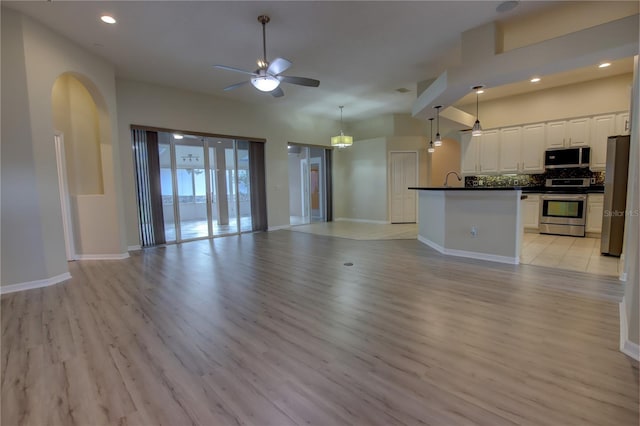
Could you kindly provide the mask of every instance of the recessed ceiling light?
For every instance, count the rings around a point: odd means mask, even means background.
[[[535,78],[531,78],[530,81],[532,83],[536,83],[541,81],[541,78],[537,77],[533,77]]]
[[[109,15],[103,15],[99,18],[105,23],[110,24],[114,24],[116,23],[116,19]]]
[[[179,140],[183,139],[184,137],[184,136],[180,134],[174,133],[173,135],[174,139]]]
[[[604,62],[598,65],[599,68],[605,68],[610,66],[612,64],[608,62]]]

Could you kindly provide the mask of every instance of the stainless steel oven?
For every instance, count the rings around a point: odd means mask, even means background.
[[[584,238],[585,234],[587,197],[586,193],[582,193],[590,184],[589,179],[580,178],[576,179],[547,179],[546,184],[547,192],[541,196],[539,226],[541,233],[559,235],[579,236]]]
[[[544,194],[541,196],[540,213],[540,232],[548,234],[579,236],[585,236],[586,214],[586,206],[587,198],[586,194]]]

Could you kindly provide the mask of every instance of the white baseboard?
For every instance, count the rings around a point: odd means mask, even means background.
[[[519,257],[511,257],[491,254],[446,248],[422,236],[418,235],[417,240],[425,244],[439,252],[446,255],[469,258],[508,264],[519,264]]]
[[[267,231],[269,232],[271,231],[275,231],[284,229],[288,229],[292,226],[290,225],[281,225],[283,226],[278,226],[268,227]]]
[[[39,280],[14,284],[2,286],[0,286],[0,294],[5,294],[39,288],[46,287],[59,283],[72,278],[69,272],[65,273],[61,274],[50,278]]]
[[[131,245],[133,246],[128,246],[127,251],[136,251],[141,250],[141,246],[139,245]]]
[[[106,254],[84,255],[76,255],[74,260],[120,260],[125,259],[129,257],[129,253],[127,251],[126,253],[114,254]]]
[[[387,221],[373,220],[362,219],[350,218],[336,218],[333,220],[337,222],[340,221],[346,221],[363,223],[380,224],[387,224],[391,223]]]
[[[628,338],[628,326],[627,321],[626,306],[624,296],[622,300],[619,304],[620,326],[620,331],[619,348],[621,352],[635,360],[640,360],[640,347],[637,343],[631,342]]]

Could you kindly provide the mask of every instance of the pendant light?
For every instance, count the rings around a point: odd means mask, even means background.
[[[484,86],[480,85],[478,86],[474,86],[473,88],[476,92],[476,120],[473,126],[472,131],[472,136],[481,136],[482,134],[482,128],[480,124],[478,111],[479,113],[479,93],[480,89]]]
[[[427,150],[428,153],[431,154],[435,152],[435,150],[433,140],[433,122],[434,118],[429,118],[430,124],[430,139],[429,146]]]
[[[343,106],[339,106],[340,110],[340,135],[331,137],[331,145],[340,148],[344,148],[353,145],[353,137],[345,135],[342,129],[343,123]]]
[[[437,121],[437,129],[436,138],[434,142],[434,146],[437,147],[441,146],[442,145],[442,141],[441,136],[439,130],[439,111],[442,106],[440,105],[433,107],[435,108],[437,112],[437,117],[436,115]]]

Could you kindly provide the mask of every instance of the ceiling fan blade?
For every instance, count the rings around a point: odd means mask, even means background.
[[[284,93],[281,87],[277,87],[277,88],[270,92],[273,97],[280,97],[284,96]]]
[[[248,80],[246,81],[245,81],[228,86],[223,89],[225,91],[229,91],[237,88],[249,83],[249,80]]]
[[[254,72],[252,72],[233,67],[222,65],[213,65],[214,68],[216,68],[230,71],[239,72],[244,74],[253,75],[258,75]]]
[[[276,77],[281,81],[288,83],[293,84],[310,87],[318,87],[320,83],[319,80],[312,79],[303,77],[289,76],[284,76],[280,75]]]
[[[282,58],[277,58],[272,61],[267,69],[267,73],[273,75],[277,75],[283,72],[289,68],[293,64],[289,60]]]

